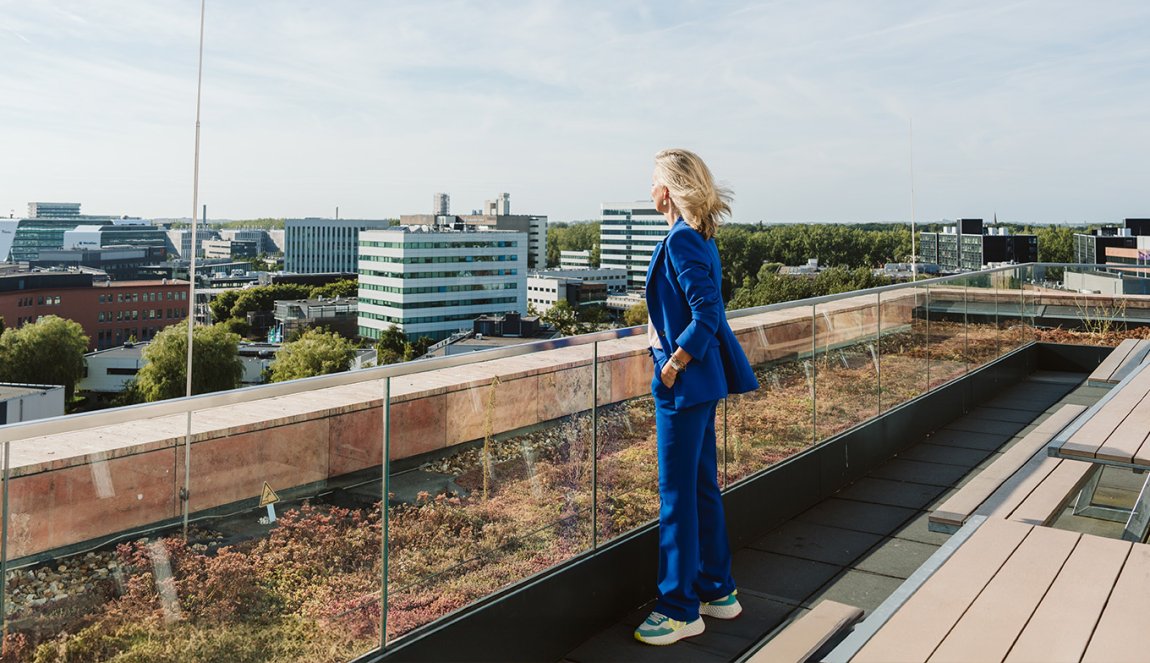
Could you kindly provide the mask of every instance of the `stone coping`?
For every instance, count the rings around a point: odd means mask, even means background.
[[[123,422],[63,433],[25,438],[11,443],[11,471],[13,478],[177,447],[185,443],[187,415],[182,413],[147,418],[147,407],[137,409],[139,417]],[[384,380],[371,379],[353,384],[321,388],[210,408],[192,413],[191,434],[193,444],[377,408],[383,404]],[[592,345],[582,345],[486,361],[477,357],[476,363],[391,378],[391,406],[403,403],[490,385],[496,378],[503,382],[591,366]],[[730,325],[745,347],[795,344],[796,339],[768,339],[770,329],[811,320],[812,305],[798,306],[731,318]],[[599,342],[599,362],[604,363],[646,355],[646,335],[639,335]],[[859,295],[816,305],[819,334],[826,333],[823,322],[838,314],[876,307],[875,295]],[[882,307],[902,305],[916,293],[910,289],[901,296],[884,294]],[[866,333],[864,323],[853,323],[845,333]],[[812,328],[799,325],[798,332],[809,337]]]

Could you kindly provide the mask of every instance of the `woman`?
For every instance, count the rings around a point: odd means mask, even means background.
[[[655,249],[647,272],[646,299],[649,314],[648,335],[656,372],[652,385],[656,416],[660,496],[658,598],[654,611],[635,631],[636,640],[663,646],[705,631],[701,614],[727,620],[738,616],[741,610],[731,572],[731,557],[717,477],[715,418],[717,402],[729,394],[751,391],[759,386],[752,370],[726,319],[721,294],[721,268],[714,237],[720,216],[730,214],[730,192],[716,185],[708,168],[698,156],[684,149],[669,149],[656,154],[652,199],[672,229]]]

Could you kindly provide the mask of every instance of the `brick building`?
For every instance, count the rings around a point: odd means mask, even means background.
[[[95,350],[113,347],[132,339],[143,341],[151,340],[162,328],[186,319],[188,308],[188,282],[171,280],[131,281],[95,281],[92,274],[73,272],[37,272],[19,271],[0,274],[0,314],[7,327],[15,328],[49,315],[73,320],[81,325],[89,338],[89,350]]]

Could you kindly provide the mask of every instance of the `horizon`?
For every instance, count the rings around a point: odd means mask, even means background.
[[[449,193],[456,211],[476,209],[499,192],[510,192],[513,213],[541,214],[560,222],[595,219],[603,201],[626,200],[648,190],[653,153],[666,146],[684,145],[704,156],[719,180],[733,187],[739,223],[881,223],[869,219],[1017,218],[1028,224],[1104,224],[1147,215],[1141,172],[1150,132],[1139,111],[1150,99],[1150,6],[1130,0],[1088,6],[1063,0],[1054,2],[898,3],[862,7],[848,2],[593,3],[571,6],[538,0],[495,5],[465,2],[399,6],[344,0],[317,6],[295,1],[241,5],[208,2],[206,14],[200,201],[229,219],[325,216],[340,207],[342,218],[385,218],[429,211],[433,193]],[[76,200],[93,213],[190,219],[199,7],[193,3],[57,2],[7,4],[0,103],[1,214],[21,213],[29,200]]]

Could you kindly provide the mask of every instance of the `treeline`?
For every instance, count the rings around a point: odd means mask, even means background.
[[[775,273],[779,265],[800,265],[813,258],[818,258],[820,266],[845,268],[849,272],[856,269],[881,267],[885,263],[909,260],[911,251],[910,228],[904,224],[869,224],[861,225],[813,224],[756,225],[728,224],[720,227],[716,240],[723,263],[723,293],[725,301],[732,302],[740,289],[754,289],[759,282],[763,265],[776,262]],[[772,302],[763,301],[752,305],[759,305]]]
[[[591,267],[598,267],[600,260],[600,223],[596,221],[587,221],[570,223],[560,222],[550,223],[547,228],[546,257],[547,267],[560,267],[560,251],[573,250],[591,250]]]

